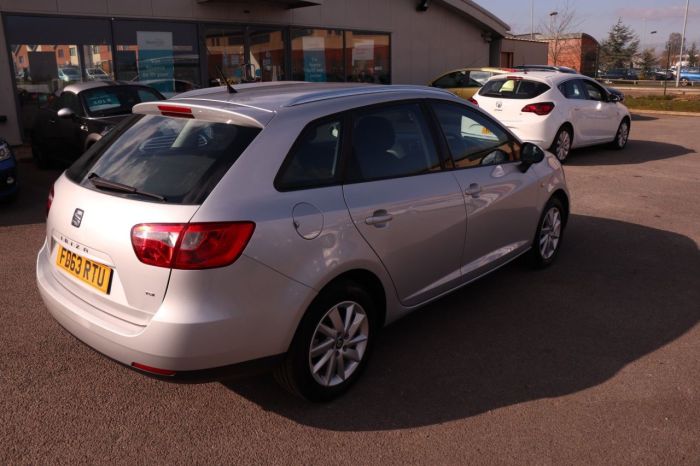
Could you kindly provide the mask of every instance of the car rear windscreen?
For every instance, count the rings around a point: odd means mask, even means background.
[[[531,99],[540,95],[550,89],[548,85],[537,81],[533,81],[525,79],[512,79],[507,78],[503,79],[495,79],[487,82],[479,91],[479,95],[487,97],[495,97],[511,99]]]
[[[177,204],[201,204],[207,196],[261,130],[256,128],[192,119],[147,115],[134,115],[105,136],[72,165],[66,173],[69,179],[90,189],[97,189],[89,179],[95,176],[107,181],[131,187],[139,191],[164,198],[163,202]],[[112,194],[140,199],[139,194],[131,194],[114,191],[104,191]],[[152,200],[153,196],[140,196],[145,200]]]
[[[139,86],[125,86],[98,87],[81,92],[80,95],[84,102],[89,115],[93,117],[104,117],[118,115],[122,115],[131,113],[133,106],[139,103],[153,101],[162,100],[162,98],[158,93],[151,89]]]

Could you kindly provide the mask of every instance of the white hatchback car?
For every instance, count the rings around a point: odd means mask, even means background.
[[[546,72],[525,72],[494,76],[484,85],[474,97],[477,104],[498,119],[523,140],[537,144],[544,148],[550,148],[560,161],[564,161],[572,148],[608,143],[617,149],[623,149],[627,143],[631,121],[629,111],[620,101],[619,96],[612,94],[594,80],[582,75],[544,71]]]

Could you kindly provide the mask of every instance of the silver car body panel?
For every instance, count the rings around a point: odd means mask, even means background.
[[[303,128],[315,119],[369,105],[407,99],[440,99],[467,105],[462,99],[444,91],[410,86],[390,87],[283,83],[275,86],[235,86],[241,92],[229,95],[224,88],[192,91],[170,100],[166,104],[190,106],[199,117],[220,121],[221,115],[232,115],[231,121],[264,127],[200,206],[165,204],[128,199],[79,186],[62,175],[56,184],[54,201],[47,222],[47,241],[37,257],[37,281],[46,306],[62,325],[89,345],[123,363],[137,362],[156,367],[177,370],[205,369],[286,352],[302,316],[319,291],[343,273],[359,270],[373,274],[385,289],[387,323],[471,281],[529,250],[543,206],[554,191],[561,190],[568,195],[561,166],[551,154],[522,174],[519,164],[452,170],[405,178],[281,192],[274,188],[273,179]],[[228,267],[196,271],[172,270],[145,265],[136,258],[130,240],[130,228],[139,223],[234,221],[255,221],[256,229],[242,256]],[[60,235],[88,248],[93,259],[115,268],[114,294],[103,295],[56,268],[55,254]],[[385,210],[394,217],[385,227],[368,225],[365,220],[378,210]],[[76,207],[85,211],[82,227],[71,227],[71,218]],[[465,192],[473,182],[483,187],[478,199]],[[158,104],[136,106],[137,112],[152,113]]]

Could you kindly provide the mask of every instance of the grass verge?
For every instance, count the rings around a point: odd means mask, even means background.
[[[665,96],[626,96],[624,102],[629,109],[636,110],[657,110],[668,111],[691,112],[700,112],[700,96],[687,96],[667,95]]]

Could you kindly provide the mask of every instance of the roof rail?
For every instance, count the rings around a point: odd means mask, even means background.
[[[449,92],[442,89],[415,85],[367,85],[354,88],[337,89],[310,93],[291,100],[284,105],[286,107],[291,107],[319,101],[345,97],[373,94],[414,90],[430,93],[434,93],[442,95],[446,94],[451,95]]]

